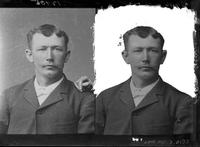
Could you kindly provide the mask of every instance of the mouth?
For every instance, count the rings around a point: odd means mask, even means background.
[[[45,65],[42,67],[50,69],[53,69],[58,68],[54,65]]]
[[[153,70],[153,68],[149,66],[142,66],[138,67],[139,69],[147,71],[152,70]]]

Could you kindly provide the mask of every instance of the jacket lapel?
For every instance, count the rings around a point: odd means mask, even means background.
[[[37,109],[39,107],[39,103],[37,98],[36,93],[34,86],[34,78],[32,79],[25,85],[24,90],[24,97],[31,105]]]
[[[161,78],[160,79],[159,81],[153,88],[144,98],[134,110],[135,111],[139,109],[141,109],[155,103],[159,101],[160,98],[158,97],[162,95],[164,87],[163,89],[163,82]]]
[[[64,95],[62,94],[65,94],[66,95],[70,84],[68,80],[67,81],[66,77],[64,77],[63,81],[59,84],[47,98],[42,104],[40,107],[41,108],[43,108],[56,103],[63,100],[64,99]]]
[[[130,110],[131,112],[135,107],[135,106],[132,95],[130,88],[130,86],[131,78],[130,78],[126,81],[125,82],[122,86],[119,92],[120,92],[119,97],[122,102],[127,105],[127,106]]]

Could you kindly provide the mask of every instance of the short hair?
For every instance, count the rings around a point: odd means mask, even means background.
[[[150,35],[155,39],[159,38],[160,40],[161,50],[163,47],[164,43],[164,39],[163,37],[158,31],[151,27],[147,26],[138,26],[134,28],[130,30],[129,30],[123,35],[123,39],[125,48],[125,50],[127,50],[128,40],[129,42],[129,37],[132,35],[137,35],[142,38],[145,38],[149,36]]]
[[[29,31],[27,35],[28,46],[30,50],[31,48],[31,44],[33,36],[36,33],[40,33],[47,37],[49,37],[54,34],[56,34],[57,37],[64,37],[64,40],[66,49],[67,51],[67,47],[69,40],[69,38],[67,34],[63,31],[57,28],[56,27],[56,26],[49,24],[46,24],[42,25],[37,28],[35,28]]]

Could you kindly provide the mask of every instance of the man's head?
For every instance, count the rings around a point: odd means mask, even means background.
[[[67,44],[68,46],[69,39],[66,33],[63,31],[57,28],[53,25],[49,24],[45,24],[38,27],[39,28],[34,28],[34,29],[29,31],[27,35],[28,46],[30,50],[31,48],[32,50],[32,41],[34,34],[38,33],[44,35],[45,37],[49,37],[54,34],[56,34],[57,37],[63,37],[64,39],[65,45],[65,49],[67,49]]]
[[[130,30],[129,30],[123,35],[123,39],[125,47],[125,50],[127,50],[127,49],[129,38],[131,35],[135,35],[140,37],[143,38],[148,38],[146,37],[151,36],[155,39],[158,39],[156,38],[160,39],[160,45],[162,50],[164,43],[164,39],[162,35],[153,28],[148,26],[139,26],[134,28]]]
[[[140,79],[150,81],[156,79],[158,76],[159,69],[160,65],[164,62],[166,56],[166,52],[163,48],[164,43],[164,39],[161,34],[157,32],[154,28],[146,26],[139,26],[126,32],[123,36],[124,43],[125,47],[125,49],[122,53],[124,59],[126,63],[131,65],[132,73],[133,76]]]
[[[27,59],[31,62],[34,63],[35,68],[36,76],[40,77],[44,77],[50,79],[54,79],[59,77],[63,74],[64,63],[67,62],[70,55],[70,51],[67,48],[68,42],[69,40],[67,34],[63,31],[58,29],[54,26],[49,24],[44,24],[46,25],[39,26],[39,27],[32,30],[27,34],[28,46],[29,48],[25,51]]]

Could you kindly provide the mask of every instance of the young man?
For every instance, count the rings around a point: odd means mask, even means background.
[[[35,70],[35,76],[31,79],[19,85],[17,85],[6,90],[0,100],[0,133],[15,134],[61,134],[94,133],[94,97],[87,93],[81,93],[72,82],[67,79],[63,73],[64,64],[69,60],[70,52],[67,47],[68,43],[68,35],[63,31],[50,24],[46,24],[30,31],[27,35],[29,49],[25,49],[26,56],[29,61],[34,64]]]
[[[123,58],[127,64],[130,64],[132,72],[132,76],[126,81],[118,85],[108,89],[99,94],[96,101],[96,133],[99,134],[122,135],[160,135],[183,134],[192,133],[192,98],[188,95],[179,91],[170,85],[164,82],[159,75],[159,67],[164,62],[167,52],[163,50],[164,40],[161,34],[151,27],[145,26],[139,26],[126,32],[123,37],[125,49],[122,53]]]

